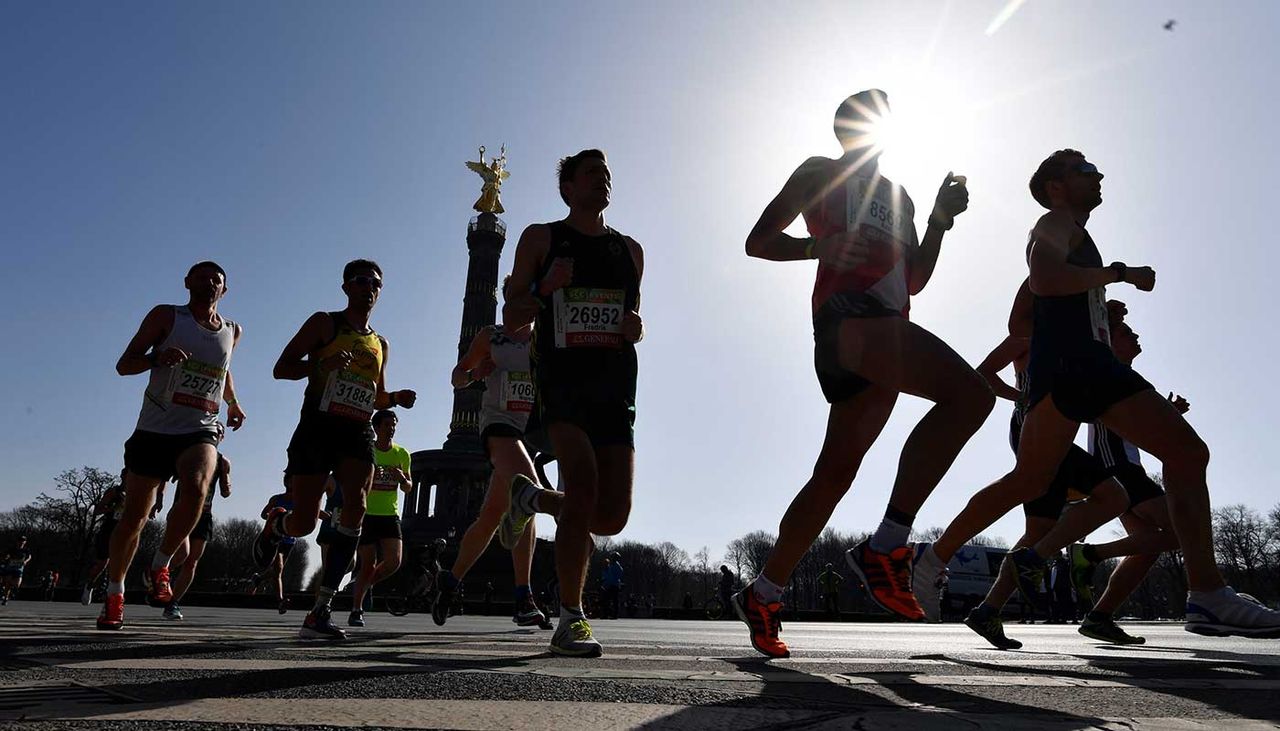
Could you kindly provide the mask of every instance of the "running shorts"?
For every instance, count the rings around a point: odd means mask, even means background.
[[[869,294],[864,292],[838,292],[830,297],[813,316],[814,338],[814,364],[819,384],[828,403],[833,404],[852,398],[866,389],[871,382],[859,375],[842,367],[839,361],[838,335],[840,326],[845,319],[858,318],[901,317],[901,313],[887,307]]]
[[[394,515],[364,515],[359,541],[359,546],[375,544],[384,539],[402,540],[401,519]]]
[[[190,540],[199,540],[207,542],[212,538],[213,532],[213,519],[211,511],[205,509],[189,536]]]
[[[1041,496],[1024,504],[1023,508],[1026,516],[1057,520],[1068,500],[1068,491],[1072,490],[1086,496],[1090,494],[1095,487],[1110,478],[1108,472],[1101,461],[1073,443],[1063,460],[1048,490]]]
[[[1086,349],[1075,354],[1037,359],[1033,358],[1028,367],[1029,387],[1028,409],[1032,408],[1047,396],[1052,396],[1054,405],[1062,415],[1075,422],[1084,423],[1096,421],[1113,405],[1135,394],[1153,388],[1151,384],[1129,366],[1119,360],[1105,343],[1096,342]]]
[[[374,433],[370,423],[333,415],[317,413],[313,414],[308,413],[302,417],[292,437],[287,450],[288,458],[286,472],[291,475],[315,476],[331,474],[344,459],[353,459],[374,466]]]
[[[1141,465],[1126,462],[1117,465],[1111,469],[1111,473],[1120,483],[1124,488],[1129,498],[1130,508],[1150,499],[1161,497],[1165,494],[1165,490],[1150,477]]]
[[[177,474],[176,464],[180,456],[191,447],[204,444],[216,446],[217,440],[215,431],[201,431],[174,435],[136,430],[126,442],[124,446],[124,459],[126,469],[133,474],[149,478],[167,481]]]

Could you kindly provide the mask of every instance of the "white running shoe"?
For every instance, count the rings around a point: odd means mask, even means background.
[[[941,622],[941,599],[945,566],[940,569],[931,570],[931,563],[924,559],[924,555],[931,547],[932,543],[916,543],[913,547],[912,572],[912,592],[925,614],[925,621],[931,623]]]
[[[555,631],[551,640],[549,649],[553,653],[560,655],[578,657],[600,657],[602,653],[602,647],[598,641],[594,639],[591,626],[585,618],[579,619],[563,619]]]
[[[1216,592],[1189,592],[1186,607],[1184,628],[1189,632],[1210,636],[1237,636],[1255,638],[1280,638],[1280,611],[1269,609],[1248,595],[1238,595],[1230,586]]]

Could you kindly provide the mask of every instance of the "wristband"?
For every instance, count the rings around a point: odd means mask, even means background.
[[[1118,261],[1110,264],[1108,268],[1112,270],[1116,275],[1116,283],[1124,282],[1127,272],[1127,265]]]
[[[238,400],[234,396],[229,398],[225,399],[225,403],[229,406],[234,406],[238,404]]]
[[[945,230],[951,230],[954,224],[954,217],[950,217],[949,220],[942,218],[936,211],[931,214],[928,220],[928,226],[937,226]]]
[[[817,240],[811,237],[807,239],[807,243],[804,248],[804,255],[805,259],[814,259],[814,250]]]

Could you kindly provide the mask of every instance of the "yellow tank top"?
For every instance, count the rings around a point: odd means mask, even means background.
[[[374,331],[361,332],[352,328],[341,313],[329,313],[334,325],[335,333],[331,340],[311,355],[311,361],[315,364],[307,387],[304,409],[313,404],[320,412],[361,421],[369,421],[375,410],[374,402],[377,392],[377,380],[382,371],[385,354],[385,341]],[[342,351],[349,351],[354,357],[350,365],[342,369],[326,371],[319,366],[321,361]]]

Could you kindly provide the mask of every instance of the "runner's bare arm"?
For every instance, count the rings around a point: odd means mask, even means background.
[[[809,246],[813,240],[798,238],[785,234],[784,230],[801,214],[809,203],[816,174],[824,164],[830,162],[823,158],[815,157],[805,161],[793,173],[780,191],[766,207],[746,239],[745,249],[748,256],[774,261],[806,260],[814,257],[813,250]]]
[[[451,384],[454,389],[460,389],[477,380],[471,372],[478,367],[490,356],[490,340],[493,330],[491,326],[485,326],[480,329],[473,338],[466,352],[451,373]]]
[[[156,363],[159,353],[153,351],[160,345],[171,330],[174,322],[174,311],[171,305],[157,305],[144,318],[137,332],[130,341],[116,364],[117,373],[122,376],[135,375],[149,371]]]
[[[1079,228],[1067,213],[1060,211],[1051,211],[1040,218],[1033,231],[1029,257],[1031,291],[1038,296],[1064,296],[1076,294],[1117,282],[1116,271],[1108,267],[1081,267],[1068,263],[1067,258],[1081,234]],[[1147,280],[1154,286],[1154,272],[1146,267],[1132,267],[1126,272],[1124,281],[1135,284],[1141,289],[1150,289]]]
[[[998,373],[1012,362],[1026,353],[1029,347],[1029,342],[1027,338],[1009,335],[990,353],[975,370],[987,381],[996,395],[1007,400],[1018,401],[1021,397],[1020,392],[1001,378]]]
[[[527,227],[522,233],[516,249],[514,265],[508,287],[513,296],[505,302],[503,309],[503,323],[509,334],[528,328],[536,317],[538,309],[537,300],[530,295],[536,277],[550,249],[550,228],[543,224],[535,224]]]
[[[110,503],[115,500],[117,489],[113,486],[107,488],[94,506],[93,514],[98,515],[105,514]]]
[[[322,312],[315,312],[304,324],[286,346],[273,369],[273,377],[278,380],[302,380],[309,377],[313,366],[308,355],[320,348],[333,334],[333,324],[329,314]]]
[[[1021,284],[1011,308],[1008,325],[1010,335],[1021,337],[1029,340],[1032,332],[1034,319],[1034,299],[1030,287],[1030,281],[1028,277]]]
[[[375,408],[384,409],[393,407],[412,408],[416,402],[416,392],[410,389],[402,389],[388,392],[385,386],[385,372],[389,357],[389,343],[386,339],[379,336],[382,342],[383,358],[376,386],[377,391],[374,402]]]
[[[924,238],[912,252],[911,266],[908,271],[908,292],[912,295],[919,294],[931,278],[940,252],[942,238],[953,223],[956,216],[968,209],[968,194],[965,177],[949,172],[939,189],[928,222]],[[910,204],[908,211],[914,223],[914,205]]]
[[[220,492],[224,499],[229,498],[232,490],[231,485],[231,461],[219,452],[219,463],[218,468],[222,475],[222,479]]]
[[[636,240],[628,236],[626,238],[637,274],[637,292],[634,310],[625,314],[622,326],[624,336],[632,343],[640,342],[644,337],[645,332],[642,318],[639,313],[640,307],[640,283],[643,277],[644,263],[643,248]]]

